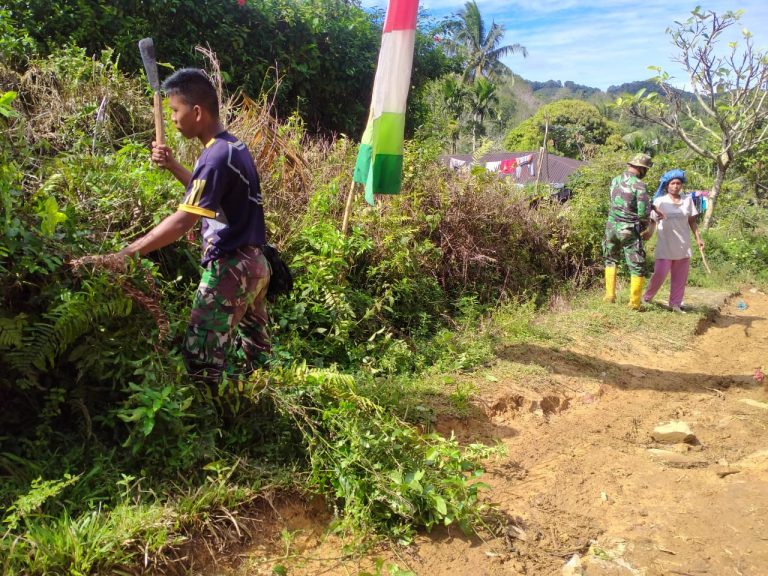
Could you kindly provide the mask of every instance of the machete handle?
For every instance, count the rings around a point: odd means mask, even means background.
[[[154,94],[154,106],[153,104],[154,112],[155,134],[155,139],[158,144],[165,145],[164,122],[162,104],[162,97],[161,93],[156,91]]]

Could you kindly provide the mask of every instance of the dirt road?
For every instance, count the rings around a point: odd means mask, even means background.
[[[476,394],[468,417],[440,419],[437,426],[442,433],[453,431],[464,440],[502,441],[508,453],[488,465],[489,499],[497,503],[507,520],[503,535],[485,540],[466,538],[456,529],[420,536],[415,545],[403,550],[379,550],[358,558],[344,557],[339,539],[325,535],[325,512],[298,503],[281,505],[280,518],[265,540],[244,553],[239,567],[221,574],[273,574],[274,566],[284,567],[289,575],[407,574],[406,570],[421,576],[546,575],[550,574],[768,576],[768,392],[752,378],[756,368],[768,369],[768,295],[747,288],[732,298],[704,293],[691,297],[692,305],[707,299],[721,302],[719,311],[700,321],[695,336],[681,334],[679,339],[638,337],[617,330],[614,338],[575,338],[565,347],[513,343],[500,350],[498,363],[486,373],[475,375]],[[670,421],[686,422],[694,436],[686,442],[665,443],[653,439],[654,428]]]

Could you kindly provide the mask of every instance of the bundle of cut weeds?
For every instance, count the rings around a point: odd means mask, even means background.
[[[360,535],[372,531],[407,543],[418,529],[430,529],[435,526],[457,524],[467,533],[479,530],[490,507],[479,498],[479,491],[487,486],[476,480],[483,474],[482,461],[501,449],[478,444],[461,447],[455,439],[446,439],[436,434],[422,435],[409,424],[357,392],[352,376],[328,370],[315,370],[301,364],[256,374],[244,392],[254,401],[263,400],[265,395],[273,402],[278,412],[290,418],[299,430],[309,469],[302,489],[324,496],[339,517],[339,530]]]

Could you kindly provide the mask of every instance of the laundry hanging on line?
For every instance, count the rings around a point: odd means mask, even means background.
[[[517,165],[517,161],[513,158],[514,159],[502,160],[501,162],[499,171],[503,174],[512,174],[515,170]]]
[[[506,175],[510,175],[514,174],[518,179],[521,174],[521,167],[528,165],[530,175],[534,176],[535,171],[534,166],[534,154],[529,154],[524,156],[502,160],[485,162],[483,166],[489,172],[497,172]],[[451,157],[449,159],[449,166],[452,170],[457,171],[470,166],[472,161]]]
[[[534,176],[533,153],[525,156],[494,162],[488,162],[485,164],[487,171],[497,171],[503,174],[510,175],[514,173],[517,178],[519,178],[521,174],[521,167],[527,165],[529,166],[529,175]]]
[[[695,190],[690,193],[691,199],[699,214],[702,214],[706,212],[708,206],[707,201],[709,194],[709,190]]]
[[[467,161],[456,158],[450,158],[449,163],[449,167],[454,170],[457,170],[463,167],[467,164]]]
[[[520,167],[527,165],[529,166],[529,173],[532,177],[534,174],[534,168],[533,161],[534,157],[533,154],[528,154],[528,155],[516,158],[517,169],[516,172],[516,176],[520,177]]]

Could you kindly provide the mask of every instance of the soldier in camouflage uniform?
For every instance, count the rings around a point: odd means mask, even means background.
[[[232,370],[227,365],[228,352],[233,351],[245,362],[246,371],[264,363],[271,349],[267,330],[268,318],[265,300],[271,272],[260,247],[267,242],[260,183],[253,159],[246,146],[225,130],[219,119],[218,98],[215,88],[200,69],[182,69],[170,76],[163,84],[172,114],[173,122],[184,137],[198,139],[205,147],[191,172],[177,161],[167,146],[153,141],[152,159],[157,165],[170,171],[186,188],[186,193],[176,212],[165,219],[148,233],[112,257],[122,262],[127,257],[143,255],[176,241],[202,219],[202,276],[194,301],[190,321],[184,341],[183,353],[191,375],[210,384],[217,384],[225,372]]]
[[[611,184],[609,212],[603,244],[603,252],[605,260],[605,280],[606,286],[605,301],[615,302],[616,266],[619,259],[623,254],[631,274],[630,297],[629,307],[639,309],[645,274],[645,262],[646,258],[641,233],[647,226],[651,207],[646,186],[642,179],[652,165],[651,158],[645,154],[637,154],[628,162],[626,171],[613,179]]]

